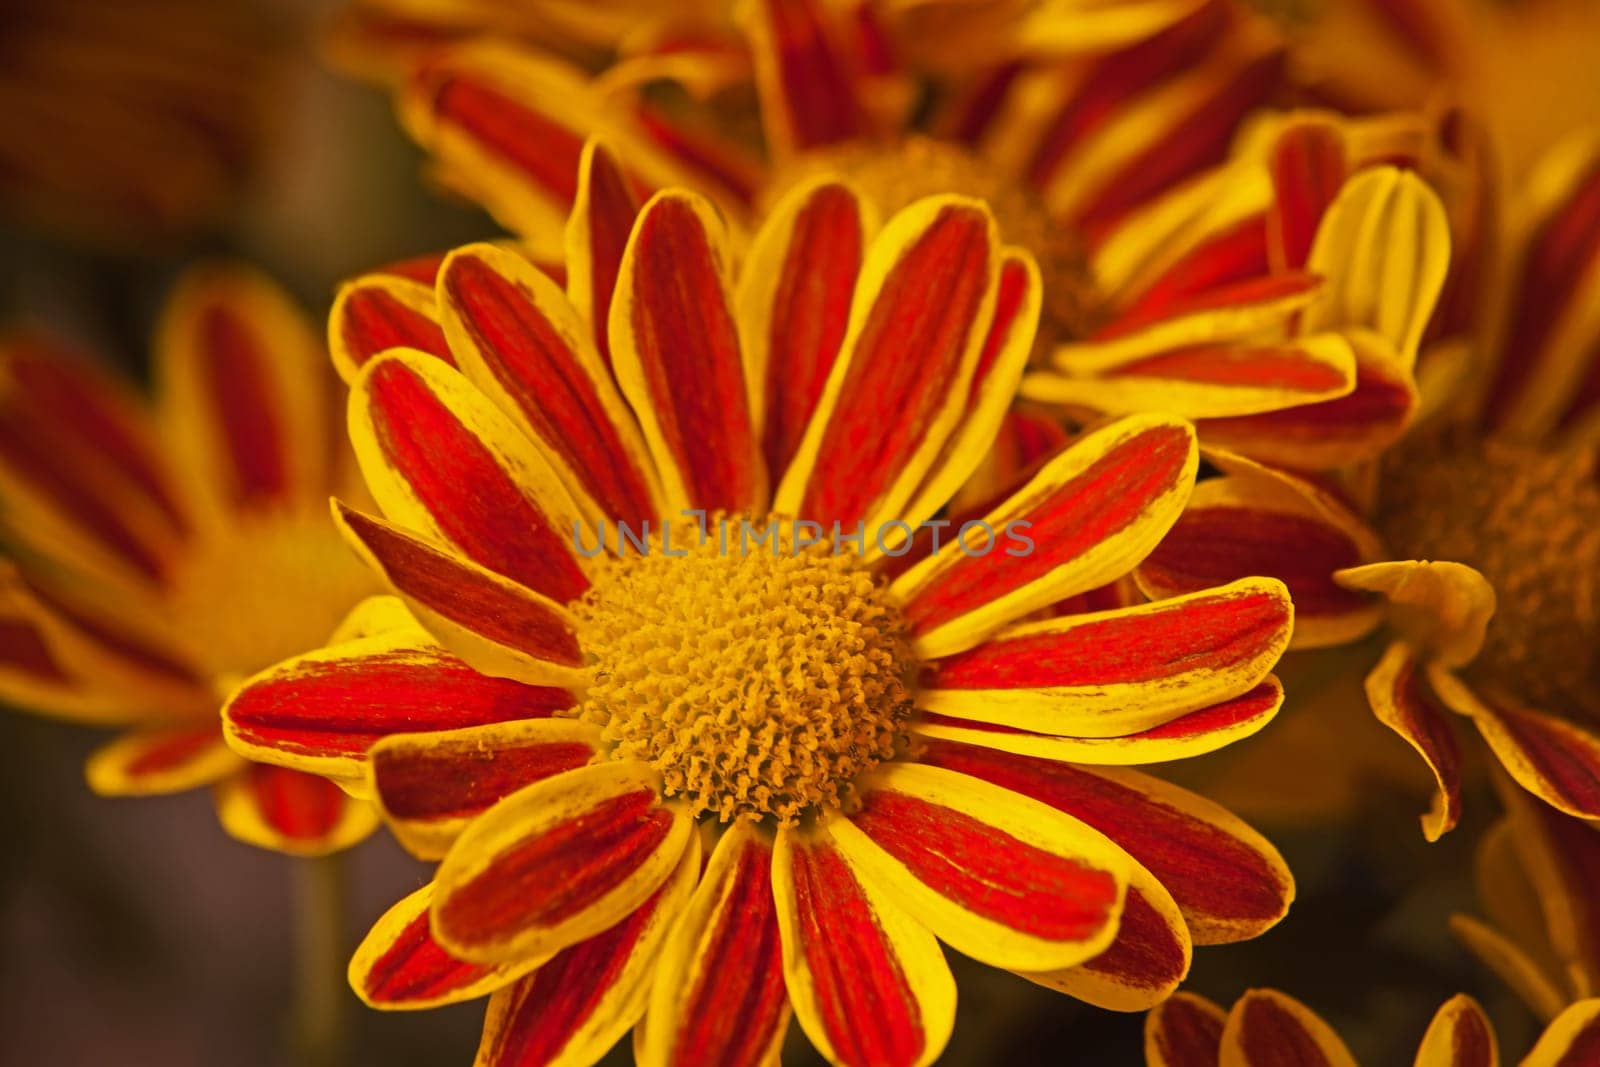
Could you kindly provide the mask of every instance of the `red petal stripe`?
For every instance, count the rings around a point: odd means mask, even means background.
[[[399,1004],[433,1000],[486,978],[496,968],[459,960],[447,953],[431,936],[428,911],[424,907],[404,928],[386,951],[376,960],[362,977],[362,990],[370,1002]]]
[[[461,321],[497,382],[504,388],[547,445],[563,450],[565,460],[607,517],[634,524],[654,516],[647,484],[631,462],[597,393],[594,381],[554,325],[543,315],[528,292],[478,257],[459,253],[452,258],[441,279],[443,293],[461,314]]]
[[[1159,1053],[1159,1067],[1217,1067],[1225,1017],[1206,1002],[1190,994],[1180,993],[1157,1007],[1147,1018],[1147,1043]]]
[[[770,25],[777,86],[781,98],[763,104],[782,110],[786,146],[796,151],[844,142],[866,132],[866,119],[846,60],[833,45],[819,7],[811,0],[765,0],[763,6]]]
[[[1251,276],[1191,292],[1189,279],[1181,279],[1182,284],[1175,283],[1141,299],[1134,312],[1120,316],[1094,333],[1093,339],[1103,341],[1116,339],[1131,334],[1153,322],[1244,304],[1267,304],[1313,291],[1322,283],[1317,276],[1296,272],[1274,275]],[[1214,269],[1221,270],[1223,265],[1217,264]]]
[[[273,829],[287,837],[311,840],[323,838],[338,825],[348,799],[338,786],[320,777],[269,765],[251,763],[245,770],[251,795],[261,816]]]
[[[1562,729],[1583,731],[1579,727],[1500,705],[1493,709],[1500,723],[1524,755],[1573,809],[1600,817],[1600,769],[1572,746]]]
[[[395,733],[444,730],[528,718],[541,718],[572,705],[573,697],[560,688],[533,686],[480,674],[459,660],[438,650],[409,649],[370,655],[355,661],[305,661],[292,673],[273,672],[244,686],[227,706],[227,717],[233,733],[243,742],[299,755],[361,755],[382,737]]]
[[[689,203],[679,197],[654,200],[640,219],[632,239],[633,301],[630,323],[647,386],[667,449],[679,465],[692,507],[736,511],[748,506],[758,494],[759,477],[736,325],[726,300],[721,269],[703,224]]]
[[[44,681],[57,684],[69,682],[69,678],[53,657],[45,640],[29,622],[13,619],[0,619],[0,668],[18,671]]]
[[[450,353],[442,330],[436,321],[397,300],[380,285],[352,287],[345,295],[342,306],[343,315],[339,323],[340,337],[354,365],[360,367],[377,355],[391,348],[404,347],[427,352],[454,366],[455,362]]]
[[[1305,1030],[1300,1021],[1271,997],[1247,996],[1234,1010],[1241,1013],[1240,1046],[1250,1067],[1274,1065],[1289,1067],[1326,1067],[1330,1063],[1315,1038]]]
[[[561,533],[527,496],[473,432],[459,421],[412,369],[399,362],[385,362],[371,371],[372,420],[378,443],[389,463],[401,473],[446,536],[473,560],[563,603],[581,595],[589,585]]]
[[[1008,638],[1002,635],[970,651],[940,660],[924,669],[923,686],[950,689],[975,689],[1105,685],[1153,680],[1196,669],[1220,669],[1252,658],[1287,625],[1288,609],[1283,599],[1263,591],[1244,595],[1222,595],[1176,604],[1169,610],[1085,623],[1064,632],[1031,634]]]
[[[915,992],[877,920],[857,878],[835,848],[810,846],[796,837],[792,857],[800,949],[812,978],[818,1008],[837,1059],[852,1064],[897,1065],[915,1063],[927,1044]]]
[[[1114,320],[1096,334],[1101,337],[1114,337],[1132,332],[1136,328],[1169,318],[1184,307],[1207,306],[1202,296],[1214,290],[1230,293],[1239,291],[1236,287],[1265,278],[1270,268],[1267,221],[1265,215],[1251,215],[1209,237],[1170,266]],[[1209,305],[1217,306],[1214,297]]]
[[[1118,445],[1077,476],[1024,503],[1018,519],[1031,522],[1036,551],[1016,558],[999,549],[982,556],[964,555],[947,569],[936,583],[906,606],[906,616],[914,633],[926,633],[944,623],[1027,584],[1068,563],[1119,533],[1142,515],[1151,501],[1173,486],[1188,463],[1192,442],[1184,427],[1160,426],[1143,432]]]
[[[584,765],[594,756],[594,748],[582,742],[530,742],[470,751],[443,745],[417,752],[381,750],[373,755],[372,776],[386,812],[397,819],[426,820],[457,818],[483,810],[526,785]]]
[[[272,397],[270,372],[266,365],[272,356],[263,351],[250,325],[239,319],[231,307],[215,303],[199,313],[197,350],[203,362],[199,371],[216,409],[216,425],[223,431],[234,472],[234,501],[243,505],[282,497],[289,488],[286,429],[279,421]]]
[[[1308,359],[1290,347],[1251,347],[1240,344],[1207,344],[1178,349],[1123,364],[1108,373],[1107,377],[1147,377],[1220,384],[1297,389],[1307,393],[1325,393],[1346,383],[1347,379],[1334,367]]]
[[[1281,135],[1273,149],[1271,161],[1275,198],[1271,216],[1271,226],[1279,254],[1278,268],[1298,269],[1305,265],[1323,214],[1336,196],[1347,172],[1344,144],[1336,126],[1322,122],[1302,122]]]
[[[775,291],[768,330],[768,353],[763,448],[772,477],[780,477],[797,450],[842,345],[857,277],[862,263],[864,236],[855,198],[841,186],[820,187],[796,216],[783,268]]]
[[[1274,441],[1317,442],[1366,437],[1391,426],[1397,432],[1409,418],[1418,401],[1415,393],[1399,373],[1379,366],[1371,360],[1358,359],[1356,388],[1345,396],[1277,411],[1248,416],[1198,420],[1196,425],[1205,438],[1221,441],[1236,437],[1243,442],[1262,442],[1261,447],[1270,447]]]
[[[77,610],[22,574],[20,575],[28,593],[60,620],[100,646],[100,651],[124,660],[142,670],[184,684],[209,691],[209,683],[192,668],[164,650],[151,646],[135,635],[115,630],[108,625]]]
[[[213,723],[197,729],[177,729],[166,731],[159,741],[153,739],[156,735],[146,735],[152,738],[135,758],[123,768],[124,774],[130,778],[159,773],[181,766],[192,758],[220,743],[219,730]]]
[[[836,407],[824,432],[800,515],[825,524],[834,520],[849,525],[864,519],[873,505],[901,473],[908,458],[923,444],[931,423],[948,398],[988,291],[993,252],[986,215],[963,205],[944,208],[889,273],[856,339]]]
[[[1162,915],[1137,886],[1129,886],[1116,938],[1108,949],[1082,966],[1086,971],[1110,975],[1124,985],[1153,990],[1168,988],[1186,973],[1190,961],[1185,944]]]
[[[598,352],[607,367],[612,366],[608,329],[610,309],[626,246],[638,213],[639,205],[613,154],[598,146],[591,154],[584,222],[588,239],[590,307],[578,309],[588,314]]]
[[[576,667],[583,659],[575,636],[562,619],[463,566],[451,556],[387,524],[340,505],[339,516],[378,562],[396,591],[489,640],[545,660]]]
[[[583,140],[572,131],[546,115],[489,86],[473,82],[457,72],[446,79],[434,90],[433,111],[439,123],[457,126],[483,148],[502,159],[561,202],[570,205],[576,195],[578,170]]]
[[[484,943],[500,939],[508,929],[554,924],[585,909],[621,883],[666,837],[674,820],[671,812],[658,806],[653,790],[639,790],[607,799],[566,822],[503,852],[444,901],[438,915],[456,941]]]
[[[1034,936],[1062,941],[1086,939],[1102,928],[1117,895],[1115,878],[1072,859],[1047,852],[955,809],[887,789],[870,791],[850,821],[927,885],[979,915]]]
[[[1231,923],[1270,924],[1282,916],[1293,891],[1257,849],[1222,829],[1113,777],[1067,764],[950,742],[930,741],[918,761],[968,774],[1038,800],[1067,813],[1107,835],[1162,882],[1184,913]]]

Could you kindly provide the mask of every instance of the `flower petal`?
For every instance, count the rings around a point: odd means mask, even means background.
[[[662,477],[667,513],[689,508],[741,512],[765,502],[767,487],[752,421],[738,332],[728,290],[732,262],[724,228],[708,201],[682,190],[660,193],[643,208],[623,257],[608,324],[612,362],[624,394],[631,403]]]
[[[1338,1035],[1320,1018],[1299,1002],[1277,991],[1256,989],[1247,991],[1233,1006],[1222,1033],[1219,1062],[1222,1067],[1356,1067],[1356,1062]]]
[[[490,1001],[475,1067],[532,1067],[539,1064],[596,1062],[644,1012],[654,976],[654,964],[666,938],[690,898],[701,869],[699,838],[692,835],[674,872],[653,895],[621,921],[600,934],[562,950],[540,966],[536,972],[497,993]]]
[[[884,893],[852,868],[825,829],[779,829],[773,868],[786,985],[798,1019],[814,1046],[832,1063],[908,1067],[931,1063],[943,1050],[954,1024],[956,986],[935,937],[903,914]]]
[[[581,654],[570,618],[559,605],[486,569],[437,548],[380,520],[353,510],[335,500],[334,517],[347,541],[390,585],[433,636],[477,671],[499,677],[510,677],[538,685],[573,686],[583,682]]]
[[[1228,1016],[1221,1007],[1198,995],[1180,992],[1152,1009],[1146,1018],[1144,1047],[1147,1067],[1218,1067],[1222,1032]]]
[[[1294,612],[1284,585],[1273,579],[1245,579],[1226,587],[1136,607],[1011,626],[974,649],[934,662],[924,669],[917,700],[924,710],[1043,733],[1080,737],[1116,737],[1148,729],[1192,711],[1247,693],[1265,677],[1288,643]]]
[[[1503,982],[1541,1019],[1548,1020],[1556,1016],[1568,1000],[1567,994],[1556,986],[1519,944],[1473,918],[1460,914],[1451,916],[1449,923],[1452,933],[1477,959]]]
[[[475,244],[456,250],[447,258],[439,276],[440,310],[445,333],[465,375],[526,430],[564,485],[581,487],[580,503],[593,500],[592,521],[619,520],[634,526],[658,513],[645,444],[610,374],[590,344],[581,322],[559,288],[522,256],[493,245]]]
[[[471,821],[506,797],[531,784],[594,762],[602,753],[597,726],[567,718],[529,719],[430,733],[399,733],[381,739],[370,749],[368,769],[371,794],[396,837],[407,850],[422,859],[440,860]]]
[[[834,364],[800,446],[775,495],[774,510],[823,523],[864,524],[870,531],[889,520],[919,521],[924,517],[902,513],[965,413],[972,381],[994,311],[1001,254],[994,220],[983,203],[946,195],[921,200],[892,217],[869,246],[851,308],[842,354]]]
[[[1334,579],[1343,588],[1382,594],[1388,602],[1387,621],[1415,647],[1423,650],[1429,660],[1450,668],[1464,666],[1477,655],[1496,605],[1495,590],[1478,571],[1462,564],[1446,561],[1388,561],[1335,571]]]
[[[743,820],[724,832],[686,909],[666,941],[653,980],[647,1014],[635,1039],[636,1061],[643,1067],[710,1064],[755,1065],[774,1059],[787,1029],[789,1007],[783,982],[781,939],[772,882],[773,847],[768,833]]]
[[[1519,1067],[1578,1067],[1600,1056],[1600,998],[1589,998],[1570,1005],[1550,1023]]]
[[[214,798],[221,824],[230,835],[246,843],[295,856],[319,856],[342,850],[367,837],[378,826],[378,814],[370,804],[347,796],[339,787],[326,779],[279,767],[252,763],[214,786]]]
[[[1135,572],[1140,588],[1152,598],[1164,598],[1209,588],[1250,575],[1269,575],[1285,582],[1295,609],[1295,629],[1290,648],[1321,647],[1353,640],[1380,624],[1384,605],[1370,595],[1348,589],[1336,581],[1335,572],[1384,556],[1381,544],[1349,507],[1309,481],[1209,448],[1206,457],[1225,471],[1225,476],[1200,482],[1172,530]]]
[[[737,8],[751,49],[767,143],[781,155],[842,143],[869,132],[868,116],[860,98],[853,66],[827,17],[827,5],[811,0],[751,0]]]
[[[433,932],[445,948],[461,958],[488,963],[548,955],[601,932],[645,901],[667,878],[681,856],[691,832],[692,822],[681,807],[661,804],[656,774],[642,762],[608,761],[544,779],[505,798],[470,825],[438,867]]]
[[[1210,753],[1261,731],[1279,712],[1284,696],[1282,685],[1270,674],[1260,685],[1240,696],[1206,708],[1184,714],[1149,729],[1118,737],[1061,737],[945,715],[925,714],[913,723],[913,729],[922,736],[962,742],[1051,760],[1106,765],[1132,765],[1173,761]]]
[[[1032,971],[1048,971],[1083,963],[1106,949],[1114,938],[1126,891],[1129,867],[1127,855],[1092,828],[1039,802],[962,774],[931,766],[892,763],[861,784],[861,808],[852,815],[830,817],[826,826],[851,864],[886,891],[914,919],[958,951],[995,966]]]
[[[367,364],[350,394],[349,418],[352,443],[364,477],[380,507],[394,521],[452,545],[476,563],[563,603],[582,594],[589,584],[564,535],[581,516],[565,484],[522,432],[458,371],[422,354],[392,351]]]
[[[1283,918],[1295,896],[1295,882],[1281,855],[1265,838],[1220,806],[1179,787],[1137,771],[1075,766],[946,742],[933,742],[926,746],[919,760],[978,778],[1049,805],[1104,833],[1159,881],[1180,908],[1196,944],[1227,943],[1254,938]]]
[[[1477,1001],[1462,993],[1444,1003],[1435,1014],[1419,1046],[1414,1067],[1499,1067],[1498,1043],[1492,1024]]]
[[[429,928],[429,911],[435,888],[431,882],[394,905],[380,917],[356,949],[348,967],[349,985],[368,1006],[383,1010],[421,1010],[481,997],[514,981],[538,961],[530,960],[513,966],[476,964],[454,958],[434,940]]]
[[[1421,817],[1425,839],[1434,842],[1458,823],[1461,811],[1461,752],[1446,710],[1433,694],[1414,650],[1403,642],[1393,642],[1375,668],[1366,676],[1365,687],[1368,700],[1378,720],[1401,736],[1424,760],[1435,777],[1436,789],[1429,812]]]
[[[329,315],[328,342],[335,368],[348,386],[354,384],[362,367],[380,354],[392,348],[403,348],[427,353],[453,366],[455,362],[439,323],[434,288],[415,279],[388,273],[370,273],[342,284],[337,292]]]
[[[130,731],[111,743],[96,750],[86,765],[86,776],[93,792],[105,796],[136,796],[172,793],[211,784],[243,768],[243,761],[228,749],[215,721],[195,726]]]
[[[1060,599],[1108,583],[1140,563],[1179,517],[1191,490],[1199,458],[1189,424],[1161,415],[1127,417],[1081,438],[1051,460],[1026,485],[984,517],[991,531],[975,547],[933,555],[895,580],[890,590],[903,604],[917,652],[927,659],[968,649],[1007,622]],[[997,553],[995,539],[1002,530],[1015,543],[1018,530],[1026,533],[1027,547],[1009,546]]]
[[[639,212],[639,201],[615,154],[604,142],[592,137],[584,146],[579,168],[576,198],[565,231],[565,260],[568,270],[566,295],[582,321],[588,325],[589,334],[604,366],[609,370],[612,366],[608,333],[609,313],[626,246]]]
[[[223,709],[223,729],[232,748],[251,759],[336,778],[361,779],[371,746],[390,734],[445,730],[543,716],[571,705],[574,699],[566,690],[532,686],[480,674],[432,642],[422,630],[412,627],[341,643],[284,661],[242,683]]]
[[[1305,267],[1325,213],[1340,192],[1350,168],[1344,136],[1338,123],[1320,118],[1294,120],[1275,140],[1271,148],[1270,161],[1275,196],[1268,220],[1274,268],[1297,270]]]
[[[856,284],[876,221],[872,206],[847,185],[829,180],[800,185],[779,200],[756,235],[741,273],[737,297],[740,321],[745,324],[746,376],[767,467],[773,478],[780,480],[795,455],[843,344]]]
[[[165,308],[157,340],[157,378],[163,418],[172,436],[173,453],[191,460],[190,488],[215,512],[316,502],[329,491],[332,455],[331,382],[322,345],[288,295],[264,276],[243,267],[200,268],[183,277]]]

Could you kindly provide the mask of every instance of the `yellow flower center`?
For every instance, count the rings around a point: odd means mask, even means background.
[[[181,641],[193,660],[225,692],[241,679],[278,661],[323,645],[355,603],[379,590],[376,580],[347,547],[325,514],[288,515],[276,514],[238,522],[195,539],[173,580],[168,605]]]
[[[796,160],[774,185],[779,195],[801,181],[836,173],[855,183],[885,218],[918,200],[932,195],[957,194],[985,200],[995,216],[1002,240],[1026,247],[1039,265],[1043,281],[1044,311],[1036,352],[1045,352],[1054,342],[1086,334],[1096,297],[1085,242],[1074,229],[1051,218],[1038,196],[1011,176],[999,172],[956,145],[924,137],[910,136],[894,142],[860,142],[807,153]]]
[[[672,522],[670,545],[656,532],[642,555],[630,546],[620,558],[608,558],[589,592],[575,607],[591,678],[584,700],[571,714],[600,726],[616,758],[649,762],[661,773],[668,794],[684,799],[695,812],[720,819],[769,818],[788,824],[816,808],[848,807],[853,801],[853,779],[904,749],[911,708],[909,684],[913,662],[900,616],[850,546],[828,542],[801,546],[789,521],[774,519],[774,535],[758,542],[761,525],[743,539],[738,519],[729,518],[720,536],[718,522],[708,523],[703,541],[691,521]]]
[[[1472,669],[1513,696],[1551,712],[1600,718],[1600,666],[1596,643],[1600,638],[1600,495],[1591,458],[1587,453],[1550,451],[1452,436],[1423,441],[1392,454],[1383,471],[1378,527],[1392,549],[1403,557],[1463,562],[1481,571],[1495,589],[1498,605],[1484,647]]]

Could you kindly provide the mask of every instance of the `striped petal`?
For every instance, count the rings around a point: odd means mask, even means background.
[[[557,473],[503,412],[456,370],[422,354],[392,351],[366,365],[350,394],[349,417],[351,440],[367,485],[385,514],[394,521],[452,545],[472,561],[563,603],[582,594],[589,584],[569,546],[566,533],[583,516]]]
[[[1271,148],[1269,161],[1275,195],[1268,219],[1273,265],[1278,270],[1297,270],[1305,267],[1324,216],[1336,199],[1347,176],[1350,164],[1343,132],[1338,123],[1317,118],[1296,120],[1277,137]]]
[[[362,779],[371,746],[390,734],[445,730],[549,715],[573,704],[567,690],[532,686],[479,674],[413,626],[335,645],[281,662],[243,683],[223,709],[223,729],[232,748],[251,759],[341,779]]]
[[[1116,766],[1158,763],[1186,759],[1212,752],[1257,733],[1274,719],[1284,700],[1283,686],[1270,674],[1261,684],[1239,697],[1180,716],[1155,727],[1119,737],[1061,737],[945,715],[923,714],[912,726],[922,736],[967,743],[1052,760]]]
[[[517,980],[536,960],[511,966],[476,964],[454,958],[434,940],[429,929],[429,911],[435,888],[431,882],[394,905],[380,917],[356,949],[348,967],[349,985],[368,1006],[382,1010],[420,1010],[477,998]]]
[[[498,992],[490,1001],[475,1067],[535,1067],[546,1064],[595,1063],[644,1012],[652,984],[654,965],[668,934],[688,902],[701,869],[699,838],[692,835],[675,870],[653,895],[621,921],[604,932],[561,951],[540,966],[535,973]]]
[[[1216,586],[1250,575],[1268,575],[1282,580],[1288,588],[1296,616],[1291,648],[1323,647],[1353,640],[1379,624],[1385,611],[1382,602],[1368,593],[1347,589],[1336,580],[1336,572],[1384,557],[1376,538],[1349,507],[1310,481],[1216,450],[1207,450],[1207,458],[1224,470],[1225,476],[1200,482],[1172,530],[1135,572],[1140,587],[1149,597],[1166,598]]]
[[[1144,868],[1171,894],[1197,944],[1227,943],[1254,938],[1276,924],[1285,914],[1295,896],[1295,882],[1283,858],[1268,841],[1222,807],[1184,789],[1137,771],[1076,766],[945,742],[933,742],[918,757],[922,762],[967,774],[1049,805],[1104,833]]]
[[[1534,1047],[1522,1061],[1519,1067],[1578,1067],[1595,1061],[1600,1055],[1600,998],[1591,998],[1572,1004],[1556,1017],[1540,1036]]]
[[[1420,818],[1425,838],[1434,842],[1458,823],[1461,811],[1461,751],[1446,710],[1434,695],[1413,649],[1404,642],[1392,643],[1379,663],[1364,681],[1368,700],[1378,720],[1401,736],[1426,761],[1437,785],[1429,811]]]
[[[1451,709],[1469,717],[1504,768],[1519,785],[1555,808],[1577,818],[1600,819],[1600,737],[1581,726],[1480,693],[1445,670],[1431,669],[1429,678],[1440,699]]]
[[[1414,1067],[1499,1067],[1500,1059],[1497,1040],[1492,1024],[1478,1002],[1469,996],[1461,994],[1444,1003],[1435,1014],[1419,1046]]]
[[[681,808],[660,803],[656,774],[642,763],[611,761],[559,774],[513,793],[470,824],[438,868],[432,919],[434,935],[454,956],[493,964],[551,954],[609,928],[650,897],[676,866],[691,833],[692,822]]]
[[[157,380],[162,413],[176,454],[189,459],[189,486],[210,511],[222,515],[240,509],[315,504],[329,491],[332,449],[331,394],[322,345],[288,295],[266,277],[243,267],[198,268],[181,279],[165,308],[157,339]]]
[[[933,555],[894,581],[890,591],[902,602],[917,651],[925,658],[944,656],[972,647],[1005,623],[1058,600],[1106,584],[1139,564],[1178,518],[1192,487],[1198,460],[1192,429],[1184,421],[1148,414],[1126,418],[1080,438],[1043,467],[1027,484],[983,518],[993,532],[964,550]],[[996,537],[1007,530],[1008,546],[997,552]],[[1026,547],[1016,540],[1019,531],[1025,535]]]
[[[740,322],[746,324],[745,357],[752,405],[768,470],[774,478],[781,478],[795,455],[843,344],[854,292],[869,241],[876,226],[872,206],[848,186],[831,180],[801,185],[789,193],[773,208],[755,237],[741,274],[737,298]]]
[[[780,928],[773,887],[773,845],[768,834],[746,820],[733,824],[722,836],[684,913],[666,941],[656,967],[646,1016],[635,1038],[635,1056],[641,1067],[697,1067],[702,1064],[755,1065],[774,1060],[788,1026],[789,1006],[785,990]]]
[[[237,773],[221,780],[214,788],[214,799],[222,826],[229,834],[248,844],[296,856],[319,856],[342,850],[367,837],[378,826],[378,815],[370,804],[347,796],[339,787],[326,779],[279,767],[251,763]]]
[[[1246,579],[1223,588],[1132,608],[1062,618],[1010,627],[976,648],[935,662],[924,669],[917,706],[929,711],[1042,733],[1078,737],[1115,737],[1146,730],[1203,707],[1242,695],[1261,682],[1288,644],[1294,612],[1283,584],[1271,579]]]
[[[1356,1062],[1338,1035],[1319,1017],[1298,1001],[1276,991],[1257,989],[1248,991],[1233,1006],[1223,1030],[1219,1060],[1220,1067],[1356,1067]]]
[[[896,764],[883,768],[861,787],[861,806],[852,816],[832,816],[825,825],[848,860],[911,916],[954,949],[991,965],[1026,971],[1051,971],[1085,962],[1106,949],[1114,939],[1127,888],[1129,865],[1126,854],[1092,828],[1039,802],[965,775],[929,765]]]
[[[592,763],[602,754],[598,729],[590,724],[567,718],[513,721],[432,733],[400,733],[378,740],[371,749],[368,769],[371,794],[397,839],[409,852],[425,860],[441,860],[472,820],[506,797],[531,784]]]
[[[587,338],[582,322],[559,288],[522,256],[494,245],[478,244],[456,250],[446,260],[439,275],[440,311],[445,333],[465,375],[524,428],[563,484],[581,487],[580,502],[591,499],[595,506],[589,521],[619,520],[634,525],[658,514],[644,442],[610,375]]]
[[[1541,1019],[1548,1020],[1556,1016],[1568,1001],[1568,994],[1556,985],[1518,943],[1479,921],[1464,915],[1452,915],[1449,921],[1451,932],[1481,964],[1491,971]]]
[[[438,319],[434,287],[414,279],[389,273],[371,273],[342,284],[337,292],[329,315],[328,342],[335,368],[347,385],[354,385],[362,367],[380,354],[396,347],[424,352],[453,365],[454,361]]]
[[[566,293],[569,301],[588,328],[589,335],[606,369],[612,365],[608,332],[609,314],[627,243],[638,216],[639,201],[613,150],[593,137],[585,144],[580,161],[576,198],[565,232],[565,260],[568,270]]]
[[[846,142],[869,132],[868,115],[862,103],[853,61],[844,48],[839,28],[830,22],[826,5],[812,0],[753,0],[738,7],[743,28],[749,40],[767,142],[779,156]]]
[[[570,619],[561,606],[482,567],[444,551],[381,520],[353,510],[335,500],[334,517],[346,540],[404,601],[430,634],[474,669],[496,677],[509,677],[537,685],[571,686],[582,684],[581,653]]]
[[[1022,974],[1029,980],[1107,1010],[1129,1012],[1149,1010],[1172,995],[1189,972],[1192,955],[1192,940],[1183,916],[1168,890],[1147,870],[1135,862],[1116,938],[1108,949],[1086,963],[1059,971]]]
[[[779,829],[772,874],[782,943],[785,983],[797,1017],[814,1046],[832,1063],[900,1067],[929,1064],[941,1054],[954,1024],[956,986],[935,937],[903,914],[876,886],[856,873],[825,829]]]
[[[172,793],[211,784],[241,769],[244,762],[229,750],[213,720],[196,726],[133,731],[98,749],[86,764],[86,777],[92,790],[102,796],[139,796]]]
[[[1159,305],[1147,298],[1079,344],[1058,349],[1053,360],[1080,373],[1104,373],[1146,358],[1245,338],[1286,334],[1296,317],[1315,301],[1322,283],[1314,276],[1292,274],[1279,277],[1259,277],[1211,288]]]
[[[1252,415],[1338,398],[1351,392],[1356,386],[1356,360],[1348,341],[1338,334],[1326,333],[1277,344],[1243,341],[1193,345],[1129,359],[1087,375],[1076,371],[1071,361],[1076,349],[1065,350],[1055,358],[1055,371],[1032,374],[1026,381],[1021,395],[1038,402],[1081,407],[1112,415],[1159,409],[1195,419]]]
[[[728,290],[731,260],[724,228],[708,201],[687,192],[660,193],[643,208],[624,255],[609,320],[610,349],[619,382],[634,410],[661,475],[668,514],[689,508],[735,512],[755,508],[765,502],[767,486],[753,425],[738,332]]]
[[[904,510],[966,413],[972,382],[994,313],[1001,255],[994,221],[982,203],[948,196],[923,199],[892,217],[869,245],[851,308],[842,353],[834,364],[801,443],[776,492],[774,510],[852,529],[859,521],[871,532],[892,519],[915,524],[926,516]]]
[[[1179,993],[1154,1007],[1146,1017],[1144,1039],[1146,1067],[1218,1067],[1222,1033],[1227,1017],[1222,1008],[1200,996],[1188,993]]]

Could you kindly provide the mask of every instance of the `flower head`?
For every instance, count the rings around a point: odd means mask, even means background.
[[[381,351],[360,300],[417,293],[388,274],[362,280],[344,294],[331,326],[351,381],[351,437],[384,519],[341,505],[338,521],[416,620],[279,665],[245,684],[224,713],[231,743],[254,757],[327,773],[374,795],[404,843],[441,863],[433,883],[383,918],[351,964],[355,989],[377,1007],[420,1007],[495,990],[483,1042],[487,1062],[511,1062],[531,1048],[589,1062],[634,1024],[643,1062],[760,1061],[778,1047],[791,1009],[817,1048],[846,1063],[927,1062],[940,1053],[953,1021],[954,986],[938,943],[1101,1005],[1132,1011],[1167,996],[1186,972],[1192,944],[1250,938],[1284,914],[1293,886],[1273,848],[1215,804],[1125,766],[1205,752],[1261,728],[1282,698],[1268,671],[1287,639],[1291,607],[1276,581],[1247,581],[1162,603],[1031,619],[1044,608],[1109,585],[1148,553],[1183,507],[1198,457],[1184,422],[1155,414],[1108,423],[1048,456],[1020,485],[961,524],[937,518],[993,438],[1026,360],[1040,303],[1039,275],[1025,252],[1002,244],[983,204],[951,195],[922,200],[878,223],[872,202],[833,178],[792,191],[753,237],[737,272],[722,221],[702,197],[670,189],[637,206],[604,148],[589,146],[569,242],[567,292],[515,251],[485,244],[455,250],[439,266],[432,311],[414,301],[414,336],[445,339],[444,349]]]
[[[371,811],[315,777],[243,761],[224,745],[218,711],[234,684],[268,664],[326,641],[350,609],[377,585],[347,553],[322,503],[350,472],[332,440],[321,348],[288,298],[267,280],[242,268],[197,269],[178,286],[167,307],[158,343],[159,406],[154,415],[124,387],[54,341],[19,333],[0,347],[0,494],[7,551],[0,611],[8,637],[0,662],[0,692],[17,705],[77,721],[122,726],[129,732],[90,758],[89,785],[104,794],[154,794],[214,784],[223,826],[246,841],[293,852],[319,852],[349,844],[377,825]]]

